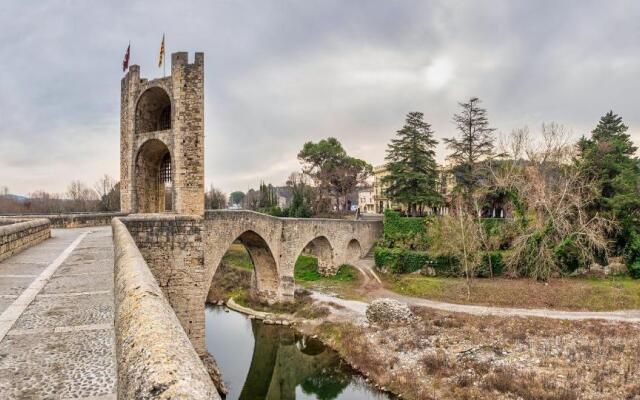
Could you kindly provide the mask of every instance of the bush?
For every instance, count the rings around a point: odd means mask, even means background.
[[[428,245],[427,226],[428,218],[402,217],[399,212],[391,210],[385,210],[384,215],[384,223],[383,240],[386,247],[400,247],[413,250],[425,250]]]
[[[492,252],[488,252],[482,255],[481,265],[476,269],[476,276],[482,278],[487,278],[493,276],[498,276],[502,274],[504,270],[505,266],[501,252],[496,251]]]
[[[458,270],[458,262],[454,257],[446,256],[439,256],[434,258],[425,252],[399,249],[392,249],[380,247],[374,248],[374,255],[375,265],[380,268],[387,267],[390,273],[400,274],[411,273],[417,271],[426,266],[430,266],[438,270],[440,275],[456,275]]]
[[[629,265],[628,269],[629,271],[629,275],[635,279],[640,279],[640,260],[635,262],[634,263]]]

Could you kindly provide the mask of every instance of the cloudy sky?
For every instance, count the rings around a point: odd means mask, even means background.
[[[160,38],[165,31],[167,51],[205,51],[206,185],[213,184],[228,192],[255,186],[262,180],[281,184],[289,173],[300,168],[295,156],[305,141],[337,136],[349,153],[378,165],[383,162],[386,145],[409,111],[422,111],[440,138],[455,135],[451,120],[459,101],[475,96],[482,98],[493,126],[504,133],[525,125],[536,134],[542,122],[557,121],[578,135],[588,132],[609,108],[622,115],[636,141],[640,143],[640,1],[490,1],[402,1],[342,0],[268,1],[264,0],[142,1],[1,0],[0,11],[0,186],[8,186],[13,193],[25,194],[40,189],[62,193],[71,179],[80,179],[90,184],[103,174],[119,176],[119,103],[122,56],[129,40],[132,45],[131,63],[141,65],[142,75],[151,79],[163,75],[156,65]],[[444,160],[447,150],[441,145],[438,158]]]

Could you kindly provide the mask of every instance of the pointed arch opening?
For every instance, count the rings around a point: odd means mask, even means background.
[[[159,87],[152,87],[143,92],[139,98],[136,106],[135,119],[135,133],[141,133],[166,130],[171,129],[171,120],[172,110],[170,97],[166,91]]]
[[[135,160],[135,175],[134,179],[135,195],[136,202],[135,211],[141,213],[154,213],[169,212],[173,211],[173,169],[172,158],[169,150],[165,144],[161,141],[156,139],[152,139],[145,142],[140,148]]]

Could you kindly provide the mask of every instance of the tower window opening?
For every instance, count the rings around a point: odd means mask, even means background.
[[[170,106],[166,106],[162,111],[158,122],[158,130],[165,130],[170,129],[171,125],[171,108]]]

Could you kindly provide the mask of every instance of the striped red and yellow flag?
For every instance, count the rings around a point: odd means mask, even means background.
[[[165,52],[165,37],[163,33],[163,36],[160,49],[158,67],[159,67],[163,66],[164,62]]]

